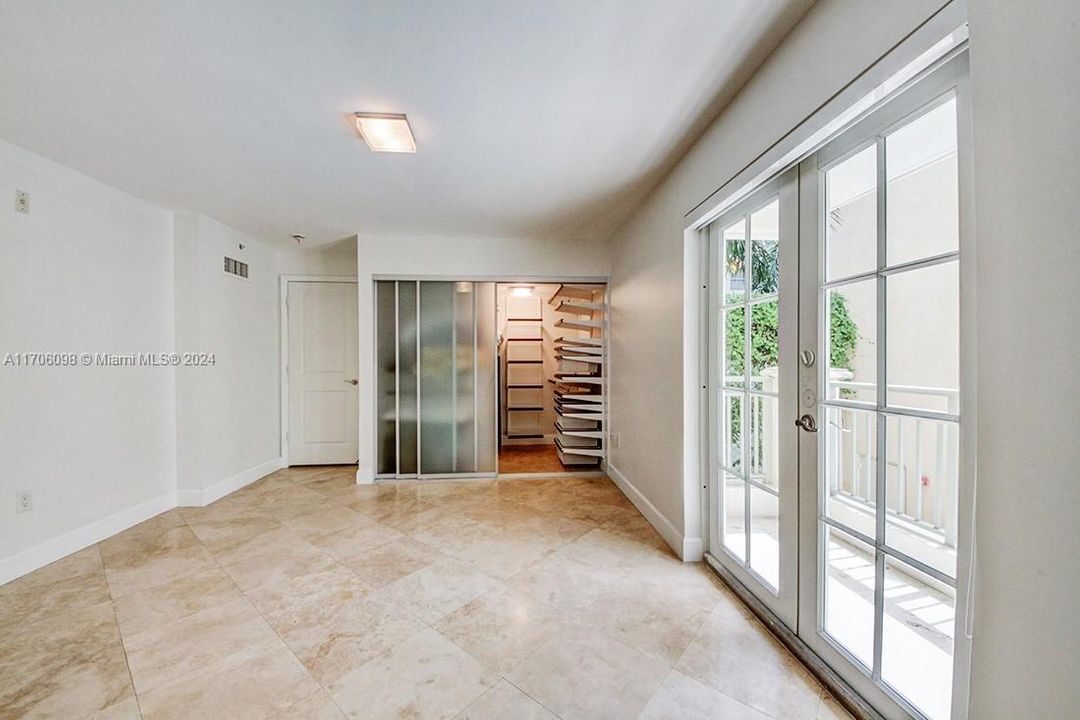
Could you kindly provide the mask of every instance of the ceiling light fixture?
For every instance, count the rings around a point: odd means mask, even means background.
[[[515,297],[531,297],[533,294],[533,288],[530,286],[521,286],[519,287],[513,287],[511,290],[511,295]]]
[[[402,114],[363,113],[358,112],[354,114],[357,130],[372,151],[383,152],[415,153],[416,149],[415,141],[406,116]]]

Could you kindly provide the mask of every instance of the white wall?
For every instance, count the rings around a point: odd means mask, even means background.
[[[611,468],[643,495],[700,554],[700,488],[695,471],[684,476],[684,425],[683,366],[684,358],[684,321],[697,333],[696,318],[683,318],[684,292],[694,292],[698,259],[684,254],[684,230],[688,224],[686,215],[791,130],[946,3],[941,0],[902,1],[825,0],[816,4],[700,139],[612,239],[612,427],[620,437],[620,446],[612,451]]]
[[[312,248],[299,248],[282,251],[279,255],[279,268],[282,275],[312,275],[350,277],[356,275],[357,261],[357,245],[355,236]]]
[[[398,275],[453,278],[526,279],[584,278],[603,279],[609,275],[609,250],[604,243],[518,239],[423,237],[385,237],[360,235],[357,241],[357,262],[359,321],[359,368],[361,381],[359,389],[360,424],[358,482],[372,482],[374,478],[375,446],[374,280],[377,276]]]
[[[175,222],[176,248],[176,351],[214,353],[215,365],[204,367],[182,367],[177,370],[177,473],[182,503],[201,504],[272,470],[280,460],[280,435],[278,253],[273,248],[207,217],[178,212]],[[249,277],[244,279],[223,272],[223,259],[226,255],[249,264]]]
[[[974,637],[972,643],[971,717],[980,720],[1076,717],[1080,703],[1080,615],[1077,611],[1080,582],[1080,445],[1077,441],[1080,392],[1076,361],[1080,354],[1080,236],[1080,5],[1070,0],[1033,0],[1023,3],[970,0],[977,246],[978,418],[977,561]]]
[[[0,140],[0,331],[0,352],[167,352],[173,349],[172,214]],[[27,555],[25,551],[113,515],[146,503],[168,503],[175,492],[174,372],[171,368],[127,367],[18,368],[0,367],[0,582],[29,569],[41,553]],[[34,506],[32,512],[16,515],[15,492],[30,489]],[[30,192],[30,214],[12,212],[15,188]],[[41,551],[65,553],[60,544]]]

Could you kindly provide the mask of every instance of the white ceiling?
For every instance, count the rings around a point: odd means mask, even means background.
[[[357,234],[564,238],[605,238],[809,7],[813,0],[450,0],[365,2],[353,0],[70,0],[0,0],[0,136],[166,208],[204,213],[256,237],[287,244],[290,232],[305,233],[311,246]],[[415,155],[370,153],[347,120],[353,111],[408,113],[419,149]]]

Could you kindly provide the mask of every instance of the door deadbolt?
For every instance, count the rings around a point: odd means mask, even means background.
[[[796,426],[808,432],[817,432],[818,429],[815,418],[809,414],[804,414],[794,422]]]
[[[800,358],[803,365],[809,367],[813,365],[815,361],[816,357],[814,351],[809,349],[805,349],[800,352]]]

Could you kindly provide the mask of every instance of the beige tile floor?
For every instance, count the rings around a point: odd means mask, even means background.
[[[588,718],[833,719],[848,716],[701,565],[683,565],[608,479],[507,480],[356,486],[350,468],[294,468],[276,473],[208,507],[173,510],[0,588],[0,718],[196,719],[467,718],[472,719]]]

